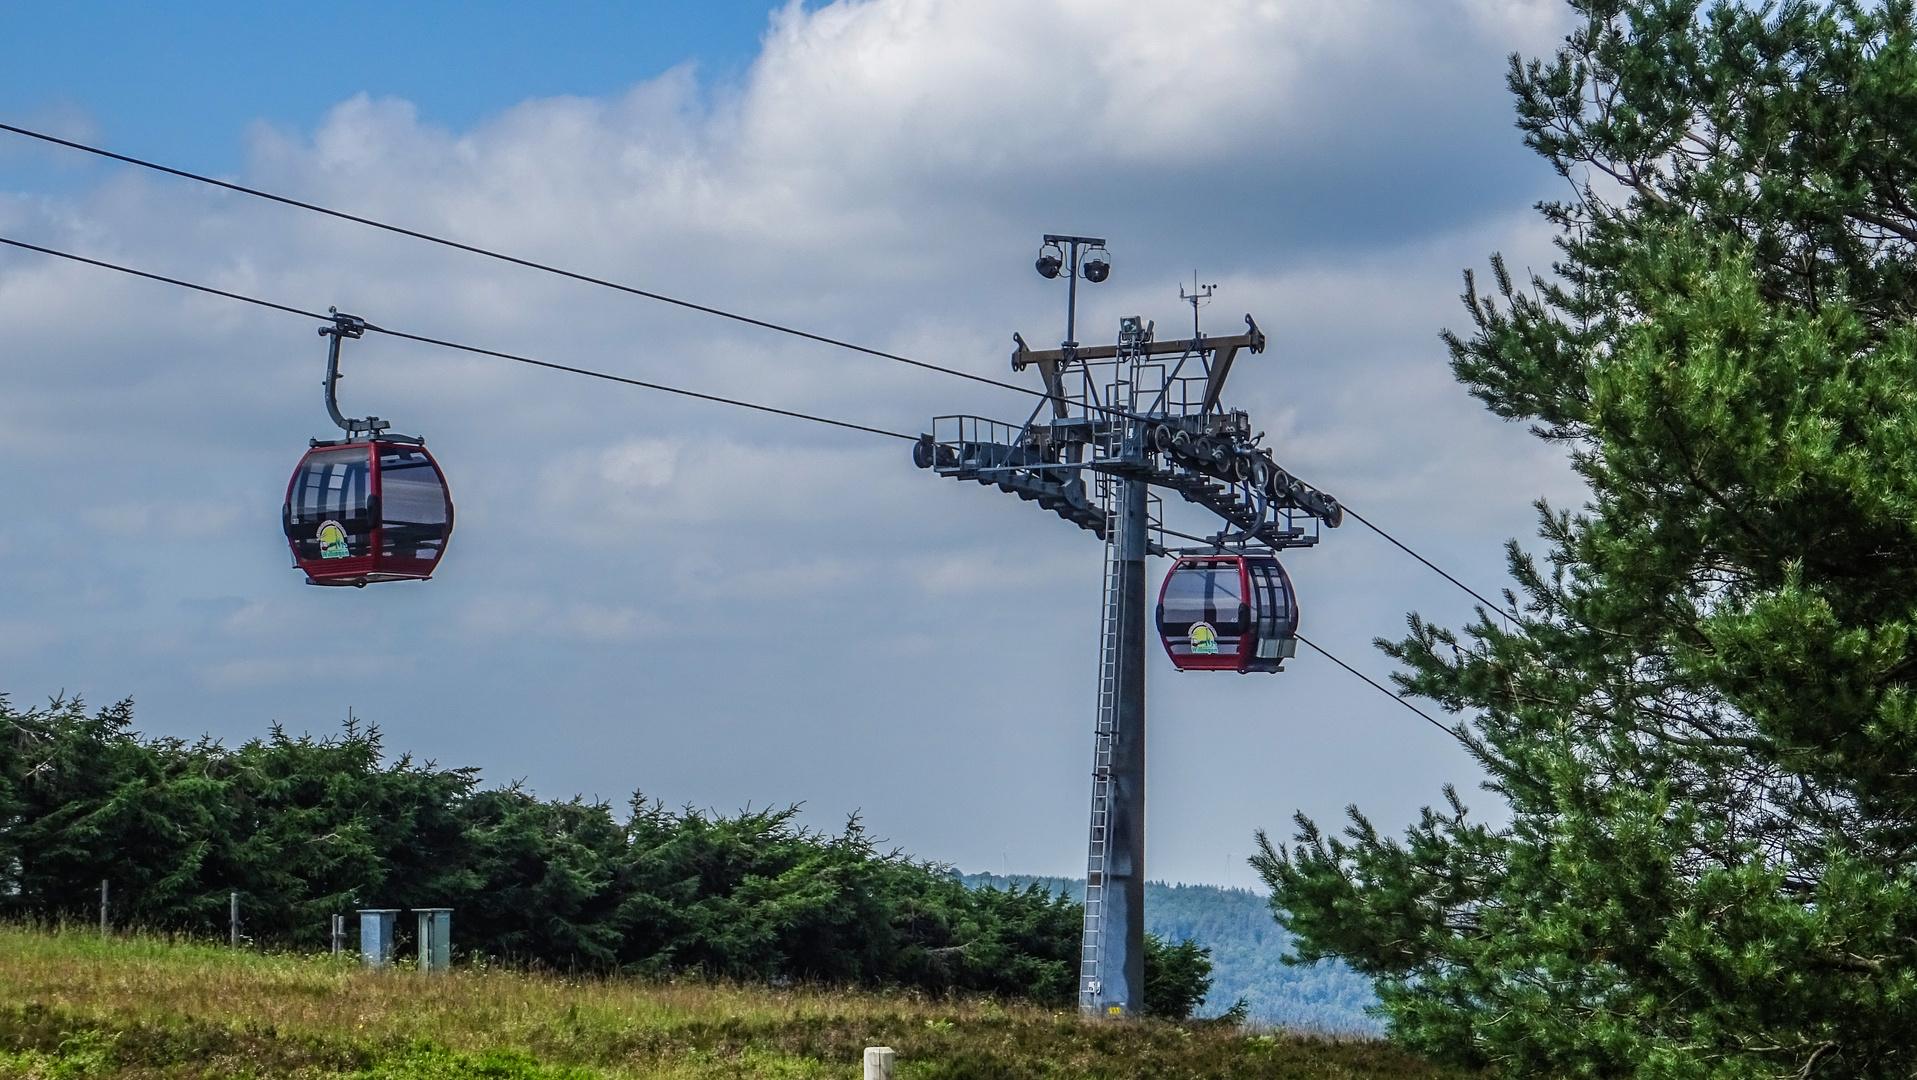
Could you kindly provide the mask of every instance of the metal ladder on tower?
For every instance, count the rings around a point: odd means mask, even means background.
[[[1104,931],[1106,876],[1111,824],[1113,744],[1116,732],[1121,607],[1119,594],[1123,580],[1122,562],[1117,554],[1116,480],[1100,476],[1099,494],[1107,525],[1104,552],[1102,623],[1094,762],[1078,1000],[1082,1013],[1097,1013],[1103,989],[1102,954]]]

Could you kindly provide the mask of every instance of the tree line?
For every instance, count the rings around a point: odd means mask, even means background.
[[[18,709],[0,694],[0,914],[16,919],[89,919],[97,912],[99,881],[110,882],[114,925],[213,935],[226,933],[229,893],[239,893],[246,936],[260,944],[300,949],[326,945],[331,915],[371,907],[454,907],[456,947],[464,954],[553,968],[653,975],[696,973],[718,977],[990,993],[1064,1006],[1076,1001],[1082,907],[1045,889],[968,889],[950,869],[881,848],[855,817],[834,834],[801,827],[796,806],[719,814],[667,807],[635,793],[623,822],[606,802],[541,800],[519,785],[483,788],[477,770],[387,757],[378,728],[351,723],[332,737],[292,736],[280,728],[234,748],[210,739],[145,738],[134,730],[131,701],[88,712],[78,699],[55,699],[46,708]],[[1205,949],[1153,941],[1148,951],[1148,1008],[1180,1018],[1202,1000],[1210,981]]]

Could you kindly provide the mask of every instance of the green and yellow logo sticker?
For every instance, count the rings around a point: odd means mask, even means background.
[[[320,557],[324,559],[345,558],[350,556],[346,531],[337,521],[327,520],[320,525],[317,535],[320,551]]]
[[[1189,634],[1191,653],[1203,655],[1215,655],[1219,653],[1219,642],[1216,630],[1208,623],[1200,621],[1192,624]]]

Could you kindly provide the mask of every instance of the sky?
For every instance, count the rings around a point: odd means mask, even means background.
[[[1112,277],[1080,291],[1079,340],[1111,341],[1123,314],[1188,326],[1179,284],[1218,283],[1204,327],[1230,334],[1252,313],[1272,344],[1236,364],[1226,401],[1249,412],[1282,463],[1486,594],[1506,586],[1505,540],[1534,544],[1537,499],[1575,508],[1583,496],[1559,449],[1491,416],[1451,379],[1440,330],[1465,328],[1460,272],[1502,251],[1514,267],[1549,272],[1552,234],[1532,207],[1564,183],[1520,144],[1502,74],[1512,51],[1539,56],[1565,31],[1557,0],[1222,0],[1196,8],[1131,0],[844,0],[823,4],[333,4],[322,21],[296,6],[0,3],[0,120],[997,379],[1037,381],[1008,367],[1013,331],[1036,345],[1063,337],[1064,287],[1030,268],[1046,231],[1108,237]],[[1082,875],[1096,671],[1100,543],[1031,503],[913,469],[906,443],[378,337],[346,343],[341,407],[424,437],[450,477],[459,523],[436,578],[353,590],[310,588],[290,564],[277,519],[286,481],[310,437],[331,437],[319,387],[326,348],[312,321],[8,249],[0,266],[0,688],[20,707],[66,692],[98,705],[130,696],[143,733],[242,742],[270,726],[326,736],[351,714],[380,726],[389,748],[561,798],[648,799],[722,810],[802,802],[807,823],[835,829],[849,814],[911,854],[976,871]],[[913,434],[955,413],[1023,421],[1030,398],[443,249],[0,133],[0,234],[311,310],[333,306],[397,329]],[[1287,837],[1296,811],[1332,824],[1354,803],[1383,828],[1402,827],[1449,782],[1495,819],[1472,763],[1441,731],[1308,649],[1280,675],[1177,674],[1154,646],[1148,676],[1148,876],[1245,886],[1255,830]],[[1382,682],[1393,666],[1370,642],[1400,635],[1409,611],[1452,627],[1471,620],[1473,600],[1353,521],[1286,559],[1312,640]],[[1198,532],[1204,519],[1174,505],[1166,524]]]

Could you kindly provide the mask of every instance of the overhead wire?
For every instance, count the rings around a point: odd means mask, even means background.
[[[1500,605],[1488,599],[1361,515],[1347,504],[1340,503],[1345,512],[1385,539],[1476,599],[1507,620],[1517,621],[1517,616]]]
[[[0,130],[120,162],[461,251],[835,347],[1049,400],[1057,395],[727,310],[632,286],[227,181],[2,122]],[[612,374],[404,332],[368,323],[367,329],[393,337],[762,412],[911,441],[911,435]],[[0,243],[309,318],[329,322],[326,315],[2,237]],[[1504,618],[1516,617],[1347,505],[1343,509],[1368,528]],[[1446,731],[1452,731],[1302,636],[1313,649]],[[1126,411],[1087,403],[1100,411],[1129,416]]]
[[[608,373],[403,331],[365,321],[365,330],[404,340],[551,369],[731,406],[914,442],[912,435],[835,419]],[[335,322],[331,313],[322,313],[2,236],[0,244],[57,258],[321,322]],[[1448,727],[1301,634],[1298,639],[1337,665],[1455,738],[1464,738],[1458,730]],[[1353,516],[1476,597],[1475,593],[1352,511]]]
[[[14,247],[172,285],[204,293],[223,297],[270,309],[323,321],[332,321],[331,316],[161,275],[0,236],[0,243]]]
[[[711,402],[909,441],[916,441],[916,436],[830,418],[608,373],[396,330],[367,322],[366,330],[392,337],[464,352],[497,358]],[[230,299],[323,322],[334,322],[332,316],[101,260],[0,236],[0,244]]]
[[[1349,673],[1356,676],[1392,700],[1410,710],[1440,730],[1468,745],[1468,741],[1460,729],[1445,725],[1419,708],[1329,652],[1300,633],[1295,635],[1298,639]]]
[[[792,336],[1048,400],[1058,400],[1054,394],[936,364],[727,310],[624,284],[366,217],[124,154],[16,125],[0,123],[0,130],[108,159],[488,258]],[[1368,528],[1504,617],[1515,621],[1517,616],[1482,595],[1346,505],[1345,510]],[[1089,410],[1139,419],[1128,411],[1094,403],[1084,403]],[[668,392],[702,396],[657,384],[619,380]],[[600,377],[612,377],[558,365],[543,365]],[[521,362],[544,364],[527,358],[501,356]],[[464,348],[450,343],[427,341],[447,347]],[[906,438],[899,433],[882,433]],[[188,285],[209,292],[217,291]]]
[[[0,130],[105,158],[461,251],[792,336],[1048,400],[1060,400],[1058,395],[893,353],[744,314],[624,284],[320,205],[119,153],[15,125],[0,123]],[[1131,417],[1131,412],[1090,402],[1085,407],[1107,414]]]

